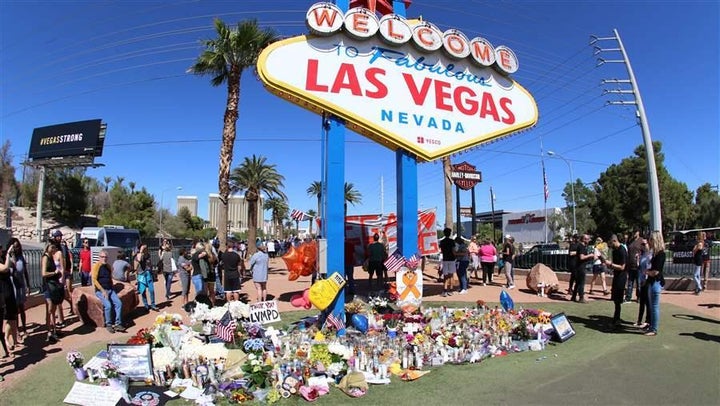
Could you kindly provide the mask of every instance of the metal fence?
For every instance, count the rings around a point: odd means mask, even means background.
[[[567,255],[544,256],[536,255],[538,256],[519,258],[514,265],[518,268],[529,269],[538,263],[543,263],[552,269],[557,272],[568,272]],[[690,263],[673,263],[671,256],[666,263],[663,271],[666,276],[673,277],[687,277],[692,278],[695,271],[695,266]],[[720,276],[720,255],[711,257],[710,270],[710,277],[716,278]]]

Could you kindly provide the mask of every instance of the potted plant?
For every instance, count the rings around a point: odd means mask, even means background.
[[[388,334],[389,338],[395,338],[397,334],[398,318],[394,315],[390,314],[385,316],[390,316],[385,319],[385,326],[387,329]]]
[[[124,383],[117,365],[110,361],[105,361],[101,367],[102,372],[107,379],[108,383],[110,387],[116,390],[124,390]]]
[[[83,367],[84,363],[84,358],[83,354],[76,350],[72,350],[67,353],[66,359],[69,364],[74,370],[77,380],[81,381],[87,378],[87,374]]]

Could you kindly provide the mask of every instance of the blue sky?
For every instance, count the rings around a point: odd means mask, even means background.
[[[632,154],[643,139],[632,106],[605,106],[618,97],[603,93],[602,79],[627,79],[623,64],[606,64],[596,68],[597,57],[589,44],[589,36],[610,37],[616,27],[629,55],[643,98],[653,139],[662,141],[665,164],[672,175],[694,191],[701,183],[720,184],[718,49],[720,11],[717,1],[631,1],[577,2],[555,1],[443,1],[415,0],[407,12],[408,17],[420,16],[443,29],[457,28],[470,37],[481,36],[515,50],[521,67],[512,77],[531,92],[538,103],[539,121],[534,128],[453,156],[453,163],[467,161],[483,172],[483,182],[476,187],[477,210],[490,211],[489,187],[496,193],[495,209],[517,211],[543,208],[540,145],[565,157],[572,164],[573,176],[587,183],[595,181],[607,167]],[[33,128],[100,117],[109,126],[103,156],[97,160],[105,166],[87,172],[97,178],[121,176],[146,188],[174,212],[176,194],[199,196],[199,216],[207,217],[207,194],[217,192],[218,158],[225,100],[225,87],[211,88],[208,79],[184,73],[201,50],[199,40],[213,37],[212,19],[218,17],[231,24],[252,17],[288,36],[308,33],[303,19],[312,1],[144,1],[122,2],[65,1],[4,1],[0,2],[0,141],[11,140],[16,167],[27,153]],[[269,94],[250,70],[243,77],[234,165],[251,154],[263,155],[283,173],[290,207],[304,210],[315,208],[315,200],[304,192],[311,182],[320,179],[320,117]],[[395,211],[395,153],[350,131],[346,137],[346,181],[353,182],[364,198],[362,204],[348,209],[351,215]],[[440,218],[443,213],[442,165],[437,161],[418,166],[419,207],[437,207]],[[545,157],[550,191],[548,206],[563,206],[562,189],[571,176],[564,161]],[[470,206],[470,193],[461,194],[461,205]],[[605,59],[620,59],[619,53],[603,53]],[[603,48],[617,48],[615,41],[602,42]]]

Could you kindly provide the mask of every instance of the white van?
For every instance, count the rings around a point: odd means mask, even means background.
[[[83,228],[80,234],[80,241],[87,239],[91,247],[117,247],[121,248],[125,251],[132,251],[137,245],[140,240],[140,235],[138,230],[134,229],[126,229],[121,226],[106,226],[102,227],[87,227]]]

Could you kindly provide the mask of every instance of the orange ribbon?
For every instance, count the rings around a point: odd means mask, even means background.
[[[401,292],[400,297],[401,300],[404,300],[411,291],[417,299],[422,295],[415,285],[418,279],[417,273],[412,271],[408,271],[403,274],[402,279],[405,285],[405,289]]]

